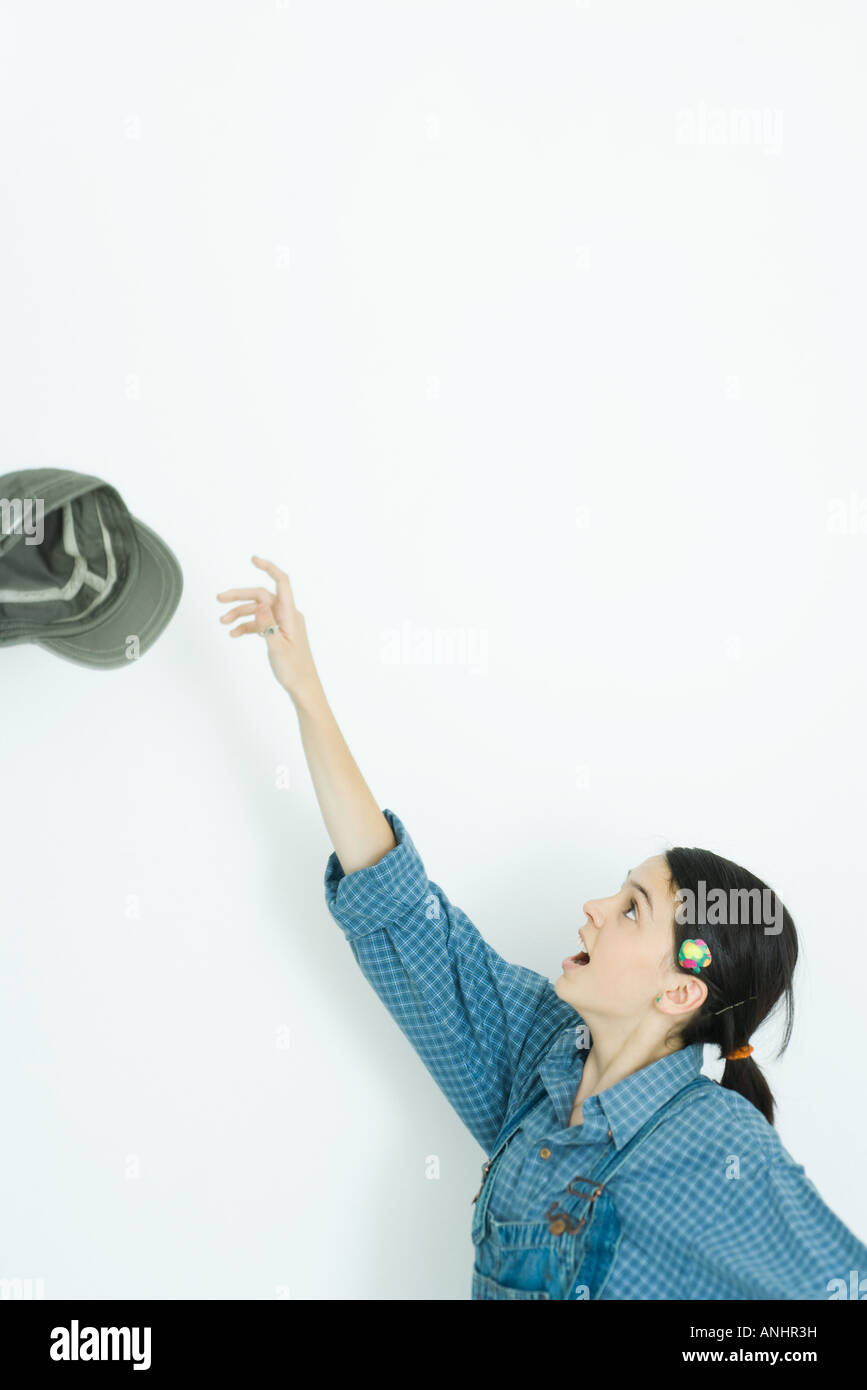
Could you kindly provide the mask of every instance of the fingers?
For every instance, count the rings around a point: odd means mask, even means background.
[[[227,625],[238,618],[258,614],[256,620],[236,627],[230,631],[230,636],[234,637],[260,631],[257,620],[265,615],[258,611],[263,607],[267,612],[270,621],[274,621],[272,607],[283,605],[281,617],[284,622],[291,622],[295,606],[288,575],[272,562],[258,556],[253,556],[252,561],[258,568],[262,569],[276,582],[277,595],[262,587],[234,588],[217,593],[217,600],[223,602],[246,600],[220,616],[220,621]]]
[[[234,599],[246,599],[271,604],[274,600],[274,595],[264,588],[246,588],[242,589],[234,589],[221,592],[217,596],[218,601],[230,601]]]
[[[248,615],[255,612],[258,606],[256,603],[249,603],[235,607],[219,616],[222,623],[228,623],[233,621],[239,617]]]
[[[258,556],[253,556],[252,561],[256,566],[265,570],[276,583],[278,600],[282,600],[295,608],[294,600],[289,580],[288,575],[275,564]]]

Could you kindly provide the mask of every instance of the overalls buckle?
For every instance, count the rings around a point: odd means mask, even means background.
[[[564,1210],[556,1210],[556,1201],[551,1203],[546,1213],[551,1234],[558,1236],[566,1231],[573,1233],[581,1229],[587,1219],[586,1214],[577,1223],[573,1221],[569,1213]],[[596,1185],[593,1191],[589,1197],[577,1191],[573,1186],[574,1182],[594,1183],[595,1179],[577,1176],[567,1184],[567,1191],[576,1196],[584,1197],[590,1206],[603,1191],[603,1185]]]

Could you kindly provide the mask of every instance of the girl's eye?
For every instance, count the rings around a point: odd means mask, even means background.
[[[636,917],[631,920],[637,920],[637,906],[635,900],[631,900],[629,908],[625,914],[628,917],[633,910],[636,914]]]

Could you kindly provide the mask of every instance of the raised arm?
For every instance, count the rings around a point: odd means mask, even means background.
[[[310,649],[304,617],[295,606],[288,576],[274,564],[255,555],[252,561],[275,581],[276,594],[263,587],[232,589],[217,595],[219,601],[245,600],[221,616],[224,625],[244,616],[250,620],[231,629],[231,637],[262,632],[276,624],[266,637],[272,672],[291,698],[297,712],[304,751],[325,825],[344,874],[375,864],[396,844],[392,830],[368,787],[342,735],[327,700]]]
[[[290,695],[297,711],[302,741],[321,811],[334,848],[326,866],[325,893],[328,909],[343,930],[362,971],[464,1123],[487,1152],[506,1117],[511,1099],[532,1078],[534,1063],[564,1028],[581,1020],[542,974],[504,960],[484,939],[472,922],[429,877],[409,834],[393,811],[379,808],[346,745],[327,702],[311,654],[303,618],[294,605],[287,576],[273,564],[255,557],[253,561],[276,581],[276,595],[263,588],[229,590],[217,596],[221,601],[246,600],[221,619],[249,618],[234,634],[267,631],[268,655],[274,674]]]

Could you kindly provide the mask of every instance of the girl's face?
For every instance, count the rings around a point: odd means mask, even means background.
[[[642,1017],[661,992],[682,986],[684,978],[673,962],[675,894],[669,886],[667,860],[661,855],[649,858],[627,874],[620,889],[608,897],[588,901],[582,906],[587,918],[574,951],[588,951],[588,963],[575,963],[569,956],[563,963],[563,972],[553,985],[557,994],[583,1014],[585,1007],[594,1015],[626,1020]]]

